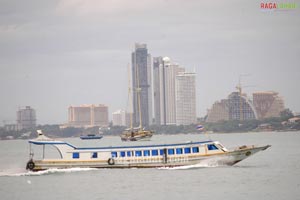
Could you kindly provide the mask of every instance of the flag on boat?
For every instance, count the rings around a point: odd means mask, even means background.
[[[197,128],[197,130],[202,131],[204,130],[204,126],[202,125],[198,125]]]

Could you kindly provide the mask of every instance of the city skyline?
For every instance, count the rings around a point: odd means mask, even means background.
[[[300,112],[300,94],[296,92],[300,83],[300,70],[299,65],[300,43],[299,37],[300,33],[300,15],[299,8],[289,10],[277,11],[261,10],[259,1],[237,2],[232,0],[224,2],[204,2],[192,0],[188,2],[177,0],[170,2],[162,0],[144,1],[133,3],[126,0],[110,2],[102,1],[49,1],[37,2],[31,1],[21,2],[12,0],[0,3],[0,88],[1,92],[0,109],[0,123],[15,121],[17,108],[29,105],[35,109],[37,114],[37,124],[54,124],[67,122],[68,116],[66,109],[69,105],[94,104],[101,103],[109,105],[109,113],[119,109],[126,109],[128,87],[127,80],[128,76],[127,67],[136,42],[146,43],[153,57],[166,56],[173,58],[189,71],[195,70],[197,77],[197,117],[204,116],[213,103],[234,91],[241,75],[250,74],[241,78],[245,93],[274,90],[284,97],[286,107],[294,111]]]

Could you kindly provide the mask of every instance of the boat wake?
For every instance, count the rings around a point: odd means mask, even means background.
[[[222,158],[211,158],[203,160],[196,164],[192,165],[181,166],[171,167],[162,167],[157,169],[161,169],[176,170],[198,169],[199,168],[212,168],[217,167],[228,166],[228,164],[226,164],[231,162],[233,158],[228,157],[224,158],[224,157]]]
[[[94,168],[69,168],[67,169],[50,169],[42,171],[35,172],[29,171],[22,169],[9,170],[5,171],[0,171],[0,177],[4,177],[7,176],[11,177],[28,176],[38,176],[54,174],[61,173],[67,173],[78,172],[87,171],[98,170]]]

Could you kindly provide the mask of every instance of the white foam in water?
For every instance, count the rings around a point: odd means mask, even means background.
[[[68,173],[84,171],[98,170],[94,168],[69,168],[67,169],[51,169],[35,172],[24,170],[25,169],[19,170],[17,169],[13,170],[9,170],[0,172],[0,176],[38,176],[50,174],[59,173]]]
[[[20,176],[20,174],[23,174],[27,172],[28,171],[22,168],[13,168],[11,169],[4,169],[6,170],[2,169],[0,172],[0,177],[5,176]]]
[[[226,162],[227,163],[229,162],[233,159],[230,157],[224,157],[220,158],[211,158],[203,160],[199,163],[192,165],[181,166],[175,167],[162,167],[157,169],[159,169],[179,170],[181,169],[185,170],[187,169],[204,168],[210,168],[223,166],[227,166]]]
[[[184,170],[189,169],[202,168],[206,168],[217,167],[217,165],[213,165],[208,163],[202,162],[197,164],[191,165],[180,166],[172,167],[162,167],[157,169],[161,169],[174,170]]]
[[[50,174],[61,173],[69,173],[76,172],[85,171],[98,170],[95,168],[78,168],[58,169],[50,169],[36,172],[28,171],[22,168],[18,168],[20,169],[14,169],[2,171],[0,171],[0,177],[3,176],[38,176]],[[200,168],[210,168],[222,166],[227,166],[226,162],[227,163],[229,163],[233,161],[233,157],[213,157],[215,158],[210,158],[202,160],[200,161],[202,162],[192,165],[173,167],[162,167],[156,169],[178,170],[182,170]]]

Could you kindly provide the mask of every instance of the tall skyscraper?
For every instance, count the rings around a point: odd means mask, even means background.
[[[152,79],[151,72],[151,57],[148,53],[147,45],[143,44],[135,43],[135,50],[132,54],[132,71],[133,105],[133,124],[137,127],[140,123],[140,118],[142,121],[142,126],[145,127],[149,126],[152,122],[152,98],[151,77]],[[139,116],[141,112],[141,117]]]
[[[163,58],[161,57],[154,57],[153,60],[153,85],[154,105],[154,114],[155,124],[159,125],[163,124],[164,125],[165,124],[164,117],[164,105],[163,105],[165,100],[164,99],[163,90],[162,85],[163,87],[163,75],[162,71],[163,63]]]
[[[36,124],[36,114],[35,110],[30,107],[31,106],[25,106],[27,107],[18,110],[17,113],[17,129],[19,130],[26,129],[30,129],[35,128]]]
[[[189,125],[197,122],[196,111],[196,75],[195,73],[191,73],[183,72],[176,76],[176,124],[179,125]]]
[[[185,69],[181,67],[176,63],[167,63],[167,65],[165,65],[165,97],[166,105],[165,103],[166,111],[166,125],[176,125],[176,113],[177,109],[176,102],[176,77],[179,73],[183,73],[185,70]]]
[[[169,125],[176,124],[176,101],[175,97],[176,93],[175,85],[176,77],[180,72],[184,72],[184,68],[181,68],[177,63],[172,63],[168,57],[161,58],[163,57],[155,57],[153,60],[153,78],[154,82],[153,86],[154,88],[154,100],[155,120],[156,124],[161,125]]]

